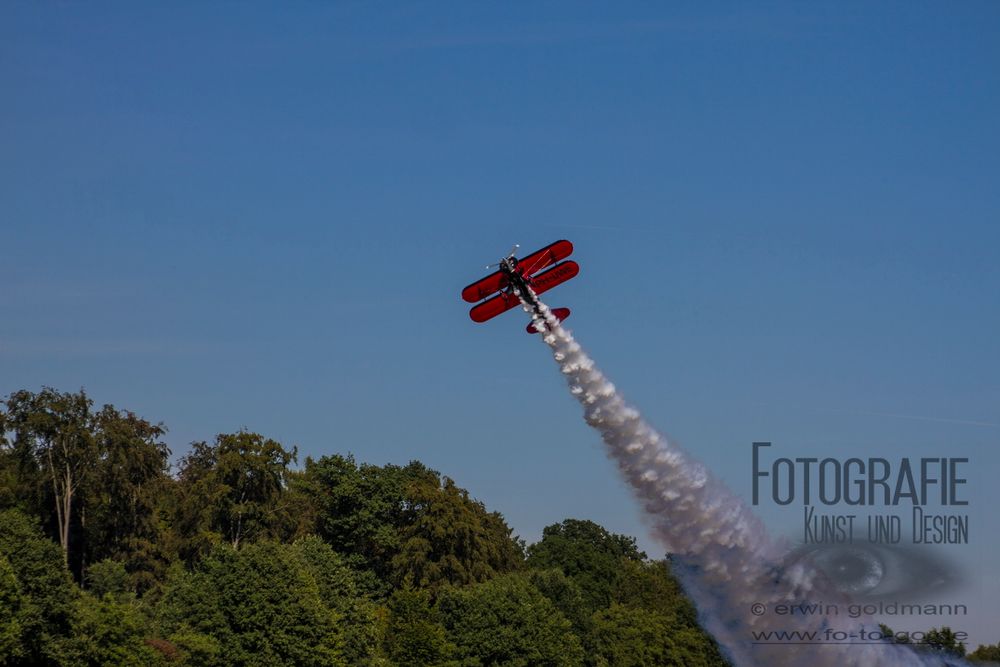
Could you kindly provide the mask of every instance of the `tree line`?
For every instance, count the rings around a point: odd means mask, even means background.
[[[451,479],[415,460],[403,466],[359,463],[349,454],[332,454],[298,464],[296,449],[245,429],[195,443],[172,470],[164,426],[108,404],[98,409],[84,391],[13,391],[0,405],[0,665],[53,665],[726,665],[716,645],[702,630],[667,561],[647,559],[631,537],[613,534],[593,522],[570,519],[546,528],[540,542],[528,545],[514,535],[501,513],[490,511]]]
[[[670,559],[649,559],[632,537],[612,533],[590,521],[571,519],[546,527],[539,542],[526,546],[498,512],[490,511],[451,479],[415,460],[403,466],[359,463],[350,454],[332,454],[298,464],[296,449],[245,429],[195,443],[172,470],[164,426],[108,404],[97,410],[85,392],[15,391],[0,403],[0,665],[314,665],[429,666],[546,665],[714,667],[728,665],[714,641],[698,625],[695,611],[671,571]],[[994,657],[998,647],[982,647],[970,657]]]

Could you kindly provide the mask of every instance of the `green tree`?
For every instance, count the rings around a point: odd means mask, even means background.
[[[573,624],[574,629],[579,636],[585,636],[589,631],[590,625],[590,613],[584,600],[581,589],[575,581],[564,575],[562,571],[556,568],[547,570],[532,570],[528,573],[529,581],[537,589]]]
[[[161,495],[170,481],[167,476],[170,451],[162,440],[165,430],[162,424],[153,424],[129,411],[118,410],[109,404],[94,416],[94,437],[97,445],[98,459],[85,501],[88,512],[86,530],[89,562],[111,558],[123,561],[138,590],[145,590],[161,575],[164,565],[158,546],[162,536],[156,514]]]
[[[950,657],[965,657],[966,648],[964,644],[958,640],[957,636],[949,627],[945,626],[940,629],[933,628],[925,633],[918,639],[913,638],[909,634],[901,632],[897,634],[887,624],[879,624],[879,629],[881,636],[892,643],[909,645],[919,653],[928,653]]]
[[[36,665],[55,664],[52,647],[69,634],[74,610],[73,605],[77,592],[64,562],[61,548],[45,537],[40,528],[19,510],[0,511],[0,552],[9,564],[20,590],[20,610],[17,619],[21,634],[26,663]]]
[[[54,649],[58,654],[60,664],[94,667],[148,667],[161,664],[164,656],[143,640],[146,634],[145,621],[135,604],[116,601],[110,594],[100,598],[85,592],[76,599],[72,631],[69,638],[57,643]]]
[[[406,489],[412,483],[424,480],[436,483],[438,475],[415,461],[404,467],[389,465],[383,467],[366,464],[357,465],[352,456],[332,455],[315,460],[306,458],[305,473],[298,482],[298,489],[311,498],[315,506],[315,532],[340,552],[348,555],[352,564],[371,571],[383,582],[390,578],[392,558],[398,553],[401,543],[400,529],[404,525],[403,514],[406,504]]]
[[[196,656],[201,665],[336,665],[347,664],[343,657],[344,641],[339,615],[324,604],[317,582],[291,547],[270,542],[246,544],[239,551],[227,545],[216,547],[190,574],[179,568],[173,570],[156,613],[160,633],[187,655]]]
[[[386,655],[393,665],[401,667],[434,667],[452,664],[450,659],[457,648],[449,642],[437,608],[432,606],[429,592],[410,588],[395,590],[388,602],[388,613],[384,643]]]
[[[437,604],[450,639],[457,647],[457,657],[468,665],[541,666],[580,665],[583,660],[583,651],[570,623],[549,600],[533,587],[522,572],[498,577],[487,582],[462,588],[445,588],[440,591]]]
[[[398,586],[407,584],[435,589],[445,583],[462,584],[483,581],[498,574],[519,568],[523,562],[521,548],[500,514],[490,512],[447,478],[415,461],[404,467],[356,465],[353,458],[336,455],[307,460],[305,474],[298,484],[298,491],[312,496],[316,507],[316,532],[337,550],[349,555],[351,564],[372,571],[379,580]]]
[[[233,434],[219,434],[212,445],[202,442],[194,443],[191,451],[182,461],[174,513],[175,527],[183,536],[182,553],[190,559],[206,552],[215,544],[224,540],[237,549],[246,542],[264,538],[278,538],[287,533],[287,516],[281,499],[289,474],[288,466],[297,459],[295,449],[287,450],[278,442],[255,433],[241,431]]]
[[[21,616],[23,612],[24,599],[19,582],[8,560],[0,552],[0,665],[13,664],[24,655],[24,648],[22,638]]]
[[[223,655],[224,646],[236,643],[224,612],[218,588],[205,571],[188,571],[179,561],[171,565],[162,595],[153,611],[158,635],[167,639],[178,651],[183,660],[190,664],[212,667],[226,665]]]
[[[669,560],[639,561],[629,559],[622,562],[620,575],[612,592],[613,601],[630,606],[639,607],[677,618],[679,623],[694,629],[708,637],[700,628],[697,618],[697,610],[685,594],[679,582],[672,573]]]
[[[697,628],[679,623],[677,617],[667,613],[640,607],[627,606],[616,602],[608,608],[595,612],[588,644],[588,664],[628,667],[647,665],[661,665],[667,667],[715,667],[727,664],[718,652],[713,641]]]
[[[925,636],[920,643],[930,651],[936,653],[952,656],[961,657],[965,656],[966,650],[965,645],[957,639],[955,632],[950,627],[944,626],[940,630],[933,628],[927,632]]]
[[[528,547],[528,567],[539,569],[557,568],[579,585],[587,608],[590,612],[608,607],[622,572],[622,561],[642,561],[646,555],[637,549],[635,538],[611,533],[594,522],[585,520],[568,519],[563,522],[545,527],[541,541]]]
[[[341,556],[335,553],[329,545],[316,536],[308,536],[298,540],[291,545],[291,551],[317,584],[321,601],[330,610],[340,618],[339,627],[343,637],[343,655],[347,662],[352,665],[367,664],[375,657],[378,641],[378,632],[375,615],[375,606],[364,594],[358,584],[358,574],[345,565]]]
[[[109,559],[107,559],[91,564],[86,570],[84,580],[88,591],[99,600],[108,594],[116,599],[120,599],[132,592],[129,576],[123,563]]]
[[[402,542],[399,553],[391,560],[393,582],[398,586],[408,584],[435,590],[444,584],[461,585],[486,581],[500,574],[518,569],[523,565],[523,552],[500,514],[488,512],[483,504],[470,498],[466,490],[458,488],[451,479],[445,477],[439,482],[418,481],[407,487],[406,502],[401,530]]]
[[[23,390],[12,393],[6,401],[5,427],[13,433],[13,455],[20,465],[20,471],[29,485],[33,485],[37,497],[49,496],[55,512],[56,533],[62,549],[64,562],[69,566],[71,545],[71,528],[78,519],[74,514],[78,492],[92,474],[98,457],[96,444],[92,432],[91,402],[82,389],[77,393],[63,393],[45,386],[38,394]]]
[[[909,637],[902,632],[898,637],[893,629],[884,623],[878,624],[880,634],[883,640],[893,643],[904,644],[909,644],[910,642]]]
[[[1000,662],[1000,643],[993,645],[981,645],[974,651],[967,655],[968,662]]]

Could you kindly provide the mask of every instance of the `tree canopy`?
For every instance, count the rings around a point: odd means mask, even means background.
[[[297,448],[245,429],[194,443],[171,471],[164,425],[107,404],[97,411],[83,389],[71,394],[44,387],[40,392],[16,391],[1,402],[0,420],[0,665],[337,665],[461,667],[540,665],[675,665],[711,667],[727,665],[715,642],[698,625],[695,609],[674,576],[669,559],[649,559],[632,537],[616,534],[589,520],[570,518],[545,528],[540,540],[526,547],[500,514],[488,508],[450,478],[414,460],[404,465],[359,463],[348,453],[333,453],[297,466]],[[947,657],[966,651],[949,628],[933,629],[919,650]],[[999,646],[979,646],[969,660],[996,660]]]

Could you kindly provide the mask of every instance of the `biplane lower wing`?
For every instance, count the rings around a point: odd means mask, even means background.
[[[574,261],[570,260],[558,264],[533,278],[531,282],[532,290],[537,294],[542,293],[576,276],[579,272],[579,265]]]
[[[518,297],[510,293],[501,293],[479,304],[471,309],[469,314],[471,319],[478,323],[484,322],[521,304]]]

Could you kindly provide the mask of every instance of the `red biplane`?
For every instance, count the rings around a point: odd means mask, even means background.
[[[534,295],[540,294],[576,276],[580,270],[578,264],[572,260],[563,262],[573,251],[573,245],[567,240],[560,240],[519,260],[514,254],[518,247],[514,247],[508,256],[500,260],[497,271],[469,285],[462,290],[462,298],[471,304],[483,300],[470,310],[470,318],[476,322],[484,322],[519,305],[523,296],[530,305],[537,307],[538,302]],[[554,308],[551,313],[561,321],[567,318],[571,311],[567,308]],[[527,325],[528,333],[537,333],[533,325]]]

